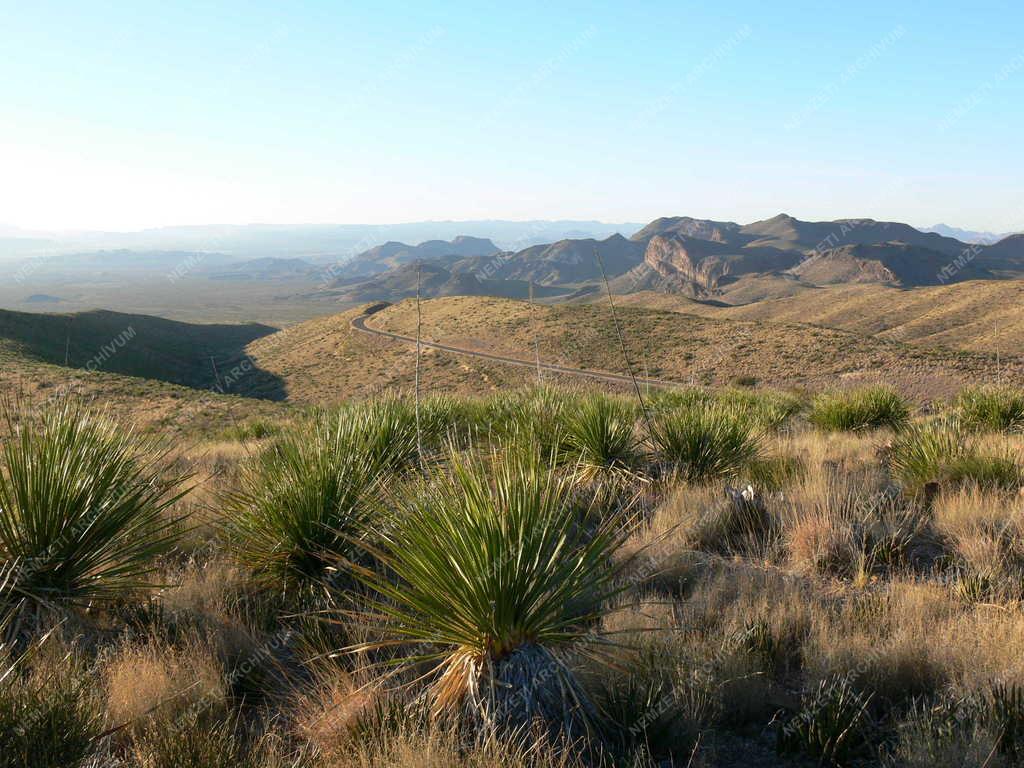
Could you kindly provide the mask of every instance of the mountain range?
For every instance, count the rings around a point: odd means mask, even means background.
[[[1012,235],[990,245],[970,243],[936,232],[924,232],[906,224],[861,218],[818,222],[802,221],[784,213],[769,219],[745,224],[680,216],[655,219],[629,237],[616,233],[604,239],[564,239],[548,244],[537,244],[515,251],[499,251],[491,240],[462,237],[449,242],[429,241],[416,246],[395,242],[369,249],[334,269],[325,292],[341,301],[392,300],[416,294],[414,263],[429,264],[429,279],[420,281],[424,296],[465,295],[519,296],[533,283],[550,295],[587,295],[600,287],[605,276],[618,294],[652,290],[711,300],[726,298],[733,290],[793,293],[803,287],[872,283],[908,288],[973,280],[1024,277],[1024,235]]]
[[[835,285],[878,284],[904,288],[1024,276],[1024,235],[1010,235],[995,242],[972,243],[949,234],[981,235],[945,227],[925,232],[904,223],[858,218],[814,222],[782,214],[749,224],[681,216],[658,218],[642,226],[630,225],[630,235],[604,224],[604,233],[534,242],[531,238],[588,222],[542,222],[528,230],[519,229],[519,247],[502,247],[506,240],[462,232],[445,238],[373,241],[353,255],[294,255],[312,246],[315,239],[336,237],[342,228],[227,228],[219,244],[239,246],[239,238],[255,238],[262,248],[292,233],[298,241],[266,255],[249,255],[246,248],[217,250],[135,250],[128,248],[63,253],[10,263],[18,282],[29,276],[34,282],[25,295],[51,295],[50,285],[103,283],[115,276],[175,282],[183,278],[251,284],[281,285],[280,296],[343,303],[399,300],[420,293],[424,296],[479,295],[519,298],[533,294],[543,298],[584,299],[607,286],[620,295],[649,290],[731,305],[794,295],[809,288]],[[451,230],[470,223],[447,222],[380,228],[387,231]],[[476,222],[470,229],[477,232],[489,225],[508,236],[510,222]],[[183,228],[194,234],[211,228]]]

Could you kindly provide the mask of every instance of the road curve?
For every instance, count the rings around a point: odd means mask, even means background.
[[[429,341],[421,340],[422,346],[464,356],[476,358],[507,365],[537,369],[537,361],[503,356]],[[612,383],[632,384],[632,379],[627,375],[617,374],[609,372],[580,369],[541,362],[540,367],[542,371],[587,378]],[[352,329],[366,334],[409,343],[416,344],[416,338],[373,328],[367,325],[368,318],[385,307],[387,304],[370,306],[369,311],[351,320]],[[637,383],[646,386],[665,388],[683,388],[684,384],[654,378],[636,377]]]

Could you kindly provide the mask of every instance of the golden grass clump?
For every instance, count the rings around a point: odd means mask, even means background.
[[[148,719],[172,720],[189,710],[198,709],[219,710],[225,706],[228,694],[224,671],[212,649],[196,638],[192,638],[181,647],[172,647],[156,639],[145,644],[124,646],[105,664],[104,673],[106,683],[108,720],[114,725],[132,724],[139,725]]]

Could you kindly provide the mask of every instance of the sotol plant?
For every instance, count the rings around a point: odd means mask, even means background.
[[[433,697],[437,711],[461,711],[484,730],[525,728],[538,718],[553,730],[579,734],[587,725],[591,708],[564,660],[565,649],[601,646],[594,627],[621,586],[618,577],[624,565],[611,557],[632,528],[620,515],[612,515],[595,529],[583,526],[585,512],[572,505],[569,482],[552,471],[538,453],[515,452],[502,456],[453,457],[450,471],[438,475],[425,487],[401,500],[378,557],[385,566],[380,573],[364,572],[362,577],[379,595],[368,607],[368,616],[382,621],[383,637],[350,650],[361,651],[397,646],[405,650],[407,663],[436,663]]]
[[[802,710],[779,730],[777,748],[780,754],[803,753],[819,759],[821,765],[843,765],[863,751],[867,742],[866,733],[870,725],[867,712],[872,696],[863,694],[856,690],[849,676],[838,676],[821,681],[816,691],[806,699]]]
[[[156,557],[170,548],[176,539],[179,521],[170,518],[166,510],[185,493],[176,491],[185,478],[166,478],[159,465],[164,455],[157,446],[140,440],[105,416],[88,412],[80,403],[67,401],[49,405],[36,415],[11,405],[5,407],[5,420],[10,436],[0,451],[0,555],[6,562],[16,562],[15,592],[34,603],[72,602],[79,604],[113,598],[143,585]]]

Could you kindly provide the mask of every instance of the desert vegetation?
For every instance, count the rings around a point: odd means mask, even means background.
[[[534,387],[479,397],[384,397],[239,424],[187,447],[135,434],[110,413],[70,399],[6,405],[0,461],[0,766],[211,766],[340,768],[378,766],[700,766],[758,765],[1013,766],[1024,758],[1024,557],[1020,393],[1009,388],[970,390],[925,410],[885,389],[835,391],[815,397],[756,389],[662,391],[637,397],[593,390]]]

